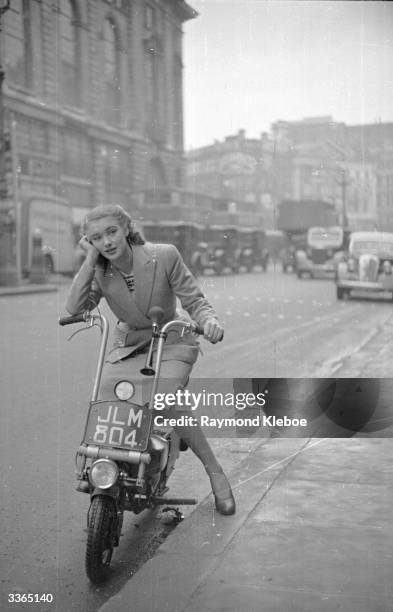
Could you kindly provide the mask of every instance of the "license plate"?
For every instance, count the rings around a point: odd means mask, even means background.
[[[84,438],[84,443],[130,450],[145,451],[147,447],[152,416],[152,412],[149,410],[148,405],[142,406],[131,405],[126,402],[118,401],[104,401],[93,403],[90,407]]]

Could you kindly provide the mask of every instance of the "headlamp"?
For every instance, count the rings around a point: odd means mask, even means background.
[[[99,459],[93,463],[90,469],[89,474],[89,479],[93,487],[104,489],[108,489],[115,484],[117,480],[119,475],[119,471],[117,465],[112,461],[108,459],[104,458],[103,459]]]
[[[124,401],[128,400],[134,395],[135,391],[135,387],[131,382],[127,381],[121,381],[116,384],[114,391],[117,398]]]

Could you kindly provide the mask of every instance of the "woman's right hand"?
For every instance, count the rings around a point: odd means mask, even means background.
[[[86,254],[85,262],[86,260],[93,268],[96,264],[100,253],[96,247],[87,239],[86,235],[83,235],[79,242],[79,245]]]

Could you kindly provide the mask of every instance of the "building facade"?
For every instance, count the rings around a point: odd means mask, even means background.
[[[349,136],[350,127],[343,123],[334,122],[331,117],[317,117],[290,122],[280,121],[272,125],[272,131],[281,168],[282,183],[291,194],[290,199],[302,199],[323,200],[335,204],[341,222],[354,230],[371,230],[378,226],[379,218],[377,200],[377,161],[361,155],[352,145]],[[282,165],[282,159],[286,159],[286,163]]]
[[[9,9],[2,16],[2,60],[5,71],[3,90],[4,127],[6,131],[14,126],[18,164],[20,197],[37,193],[57,196],[66,200],[77,213],[98,204],[117,202],[134,212],[140,201],[135,195],[147,189],[182,187],[184,178],[182,86],[182,24],[197,14],[184,0],[11,0]]]
[[[235,135],[226,137],[223,142],[219,142],[187,152],[187,182],[188,188],[202,193],[224,198],[239,210],[248,210],[248,215],[254,214],[256,222],[261,223],[267,229],[275,229],[277,206],[280,201],[295,199],[321,200],[335,204],[340,221],[354,230],[381,228],[393,230],[393,123],[358,126],[348,126],[343,123],[333,121],[331,117],[316,117],[299,121],[279,121],[273,124],[269,134],[263,134],[260,139],[248,139],[242,129]]]
[[[216,207],[220,207],[222,212],[226,212],[240,225],[258,226],[263,227],[272,223],[273,208],[271,195],[273,190],[272,160],[273,156],[271,144],[266,134],[262,134],[260,139],[248,139],[244,130],[240,130],[236,135],[227,136],[223,142],[216,141],[211,145],[190,151],[186,153],[187,165],[187,188],[191,191],[212,196],[217,199]]]

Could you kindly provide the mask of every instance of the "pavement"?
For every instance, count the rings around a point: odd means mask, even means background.
[[[46,293],[59,291],[58,290],[59,285],[68,284],[72,281],[69,277],[58,274],[52,274],[47,277],[47,282],[37,283],[30,282],[24,278],[20,284],[12,285],[0,286],[0,297],[4,296],[8,296],[39,293]]]
[[[393,566],[392,493],[392,439],[356,437],[350,438],[271,438],[260,442],[252,454],[241,462],[229,476],[237,502],[237,513],[225,518],[216,512],[211,494],[173,531],[151,560],[144,564],[120,591],[100,608],[100,612],[120,612],[132,610],[139,612],[213,612],[321,612],[333,611],[354,612],[391,612],[393,608],[393,586],[391,578]]]

